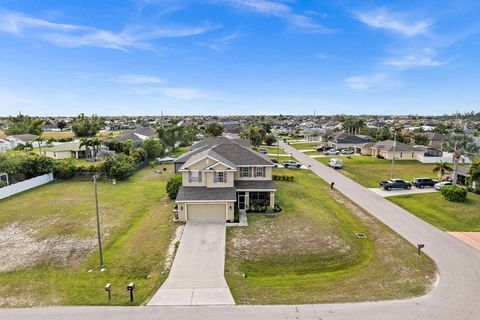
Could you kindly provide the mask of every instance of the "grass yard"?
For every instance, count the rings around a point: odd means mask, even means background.
[[[281,155],[278,157],[278,161],[280,165],[282,163],[290,160],[297,161],[297,159],[288,155]],[[275,156],[269,156],[270,159],[277,159],[277,157]]]
[[[431,224],[445,231],[455,232],[480,232],[480,195],[472,193],[468,193],[467,200],[465,203],[456,203],[445,200],[440,193],[430,193],[426,194],[416,194],[386,198]]]
[[[323,154],[322,152],[314,151],[306,151],[308,152],[304,152],[304,154],[309,155],[323,155]]]
[[[169,156],[174,158],[178,157],[183,154],[189,151],[190,146],[185,146],[187,147],[179,147],[171,151],[168,155]]]
[[[424,294],[429,291],[436,277],[436,268],[432,260],[425,256],[418,256],[415,247],[375,219],[361,210],[338,192],[330,190],[328,184],[308,170],[295,170],[275,169],[275,173],[286,173],[295,175],[296,182],[277,181],[277,199],[284,210],[275,217],[266,217],[260,214],[249,215],[249,227],[231,228],[227,230],[226,278],[236,303],[241,304],[298,304],[363,301],[408,298]],[[355,236],[359,231],[367,235],[367,239],[360,239]]]
[[[277,147],[275,146],[261,146],[257,149],[265,149],[270,154],[277,154]],[[279,148],[278,149],[278,153],[279,155],[286,154],[286,153],[283,149]]]
[[[380,181],[386,180],[390,179],[391,162],[390,160],[380,159],[368,156],[354,156],[350,158],[342,157],[343,164],[343,168],[338,171],[366,187],[371,188],[378,187]],[[416,177],[427,177],[436,178],[436,174],[432,171],[435,166],[434,164],[424,164],[415,160],[399,160],[395,162],[393,177],[410,181]],[[322,158],[317,158],[317,160],[326,165],[332,157],[324,157]]]
[[[291,144],[289,145],[298,150],[307,150],[314,149],[323,144],[320,142],[306,142],[304,143],[289,143]]]
[[[93,183],[70,181],[52,183],[0,201],[0,305],[17,307],[57,305],[95,305],[108,304],[104,288],[106,283],[112,283],[112,305],[130,305],[126,284],[132,281],[136,283],[135,296],[135,305],[145,302],[167,277],[165,262],[171,238],[176,227],[172,220],[173,202],[166,197],[165,186],[171,173],[157,174],[150,168],[145,168],[126,181],[114,185],[104,182],[98,184],[98,190],[105,264],[107,271],[99,272]],[[94,272],[86,272],[93,267]]]

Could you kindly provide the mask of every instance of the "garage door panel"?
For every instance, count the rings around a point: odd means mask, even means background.
[[[220,204],[187,204],[187,216],[188,214],[187,220],[205,220],[226,221],[226,203]]]

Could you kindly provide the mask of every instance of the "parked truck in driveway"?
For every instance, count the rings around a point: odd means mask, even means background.
[[[283,166],[286,168],[300,168],[301,166],[301,164],[297,162],[292,160],[287,160],[289,161],[283,162]]]
[[[401,179],[391,179],[387,181],[381,181],[380,183],[380,187],[388,191],[392,189],[407,189],[407,190],[411,189],[412,185],[412,184]]]
[[[434,185],[438,183],[438,181],[428,178],[415,178],[412,180],[412,184],[416,187],[419,188],[430,187],[434,187]]]

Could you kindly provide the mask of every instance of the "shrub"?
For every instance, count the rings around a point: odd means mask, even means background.
[[[182,175],[180,174],[176,174],[170,178],[166,185],[166,190],[168,195],[170,199],[175,199],[177,196],[179,189],[182,184]]]
[[[465,202],[466,200],[467,194],[467,190],[461,187],[457,186],[445,186],[441,188],[441,193],[444,198],[449,201],[454,202]]]
[[[118,180],[123,180],[131,176],[134,172],[133,166],[131,158],[123,154],[120,154],[116,156],[107,160],[103,165],[103,171],[107,173],[109,176],[113,177]]]
[[[273,180],[284,181],[294,181],[295,177],[296,176],[290,175],[283,175],[273,174],[272,177]]]
[[[75,175],[76,166],[74,161],[60,161],[57,165],[55,173],[55,176],[60,179],[66,180],[71,178]]]

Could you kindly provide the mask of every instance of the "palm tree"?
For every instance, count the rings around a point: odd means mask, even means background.
[[[42,153],[41,143],[46,140],[43,137],[39,136],[33,140],[38,143],[39,151],[40,156]]]
[[[79,149],[83,146],[85,146],[86,152],[86,157],[88,158],[89,149],[92,145],[92,139],[84,138],[83,137],[80,141]]]
[[[93,149],[93,156],[96,160],[97,153],[99,148],[101,144],[101,140],[98,138],[94,138],[92,139],[91,140],[91,145]]]
[[[462,157],[472,160],[479,152],[479,148],[476,144],[475,140],[471,137],[464,134],[453,134],[448,136],[444,142],[442,143],[442,147],[444,151],[452,153],[453,163],[454,163],[453,176],[453,180],[452,184],[456,186],[457,180],[457,175],[458,165]]]
[[[444,173],[449,172],[453,171],[453,169],[448,163],[444,162],[440,161],[442,162],[436,164],[436,165],[433,169],[433,173],[439,172],[439,178],[441,178],[446,174]]]

